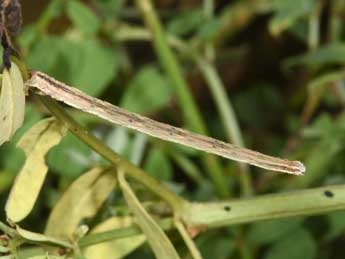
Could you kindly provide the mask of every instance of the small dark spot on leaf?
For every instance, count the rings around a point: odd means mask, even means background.
[[[324,190],[324,195],[329,198],[330,198],[334,197],[334,193],[328,190],[326,190],[325,192]]]
[[[6,115],[5,115],[2,120],[2,121],[6,121],[7,117]]]
[[[224,206],[224,210],[228,212],[231,211],[231,207],[229,206]]]

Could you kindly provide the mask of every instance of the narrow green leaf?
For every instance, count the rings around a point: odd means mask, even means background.
[[[180,258],[176,251],[171,242],[163,231],[142,206],[127,182],[126,182],[123,171],[119,171],[118,176],[120,186],[122,190],[127,203],[135,215],[139,226],[142,230],[146,237],[156,257],[157,258],[172,259]]]
[[[100,258],[105,259],[119,259],[124,257],[136,249],[146,241],[145,236],[141,234],[125,238],[117,239],[112,241],[99,244],[88,247],[84,250],[84,255],[89,259],[96,259]],[[117,229],[129,227],[133,224],[133,218],[129,217],[115,217],[108,219],[95,227],[90,233],[98,233]]]
[[[29,241],[33,241],[35,242],[52,244],[65,247],[72,247],[72,245],[62,240],[57,239],[52,237],[37,233],[26,230],[18,226],[16,226],[16,229],[19,235],[23,238]]]
[[[15,183],[10,193],[6,206],[7,217],[14,222],[22,221],[31,211],[36,201],[44,181],[48,168],[45,162],[45,156],[50,149],[59,143],[66,133],[67,129],[59,122],[49,118],[39,122],[30,129],[19,141],[17,146],[22,149],[23,149],[27,157],[24,165],[16,179]]]
[[[94,168],[77,179],[68,189],[54,207],[49,217],[45,232],[48,235],[60,238],[71,238],[82,219],[93,217],[95,215],[106,199],[113,190],[116,183],[116,176],[112,169]]]
[[[100,22],[96,16],[85,4],[79,1],[78,1],[72,0],[74,1],[68,1],[67,4],[67,9],[68,15],[76,27],[78,27],[81,32],[88,34],[92,34],[97,32],[97,31],[100,27]]]
[[[18,129],[22,126],[24,120],[25,108],[25,101],[24,84],[23,79],[21,73],[19,69],[15,63],[11,63],[11,69],[9,70],[5,69],[3,73],[1,90],[0,97],[0,145],[10,140]]]

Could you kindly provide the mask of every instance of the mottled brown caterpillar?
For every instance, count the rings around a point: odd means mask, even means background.
[[[22,14],[21,5],[19,0],[1,0],[0,5],[0,13],[1,17],[0,22],[0,27],[1,43],[3,47],[3,64],[5,68],[10,68],[11,65],[10,60],[10,55],[18,55],[12,43],[11,38],[16,36],[20,33],[21,29],[22,21]]]

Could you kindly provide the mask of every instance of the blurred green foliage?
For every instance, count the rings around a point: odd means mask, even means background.
[[[265,173],[252,169],[252,188],[256,194],[344,183],[345,101],[344,65],[345,61],[344,27],[345,1],[341,0],[254,0],[220,1],[204,0],[204,5],[195,1],[157,1],[156,7],[164,23],[167,34],[180,38],[194,51],[207,55],[207,48],[211,48],[213,53],[209,59],[215,63],[235,111],[247,147],[271,154],[275,154],[305,161],[307,172],[306,176],[297,178]],[[182,118],[170,80],[158,62],[154,51],[145,37],[131,40],[131,31],[121,30],[127,25],[143,27],[140,12],[124,0],[50,0],[33,4],[23,0],[25,24],[17,43],[29,69],[42,71],[87,93],[128,109],[179,126],[187,124]],[[277,220],[205,232],[196,240],[204,257],[213,259],[244,258],[285,259],[344,258],[345,215],[342,211],[320,217]],[[137,162],[150,174],[189,199],[215,200],[217,196],[211,181],[200,165],[200,153],[150,139],[144,142],[140,150],[135,142],[139,134],[121,129],[93,117],[74,110],[72,115],[116,151],[131,159],[136,151]],[[88,168],[105,163],[102,159],[69,133],[61,144],[49,152],[48,161],[50,172],[35,210],[25,224],[41,232],[47,215],[63,191]],[[195,63],[182,51],[177,49],[176,54],[179,58],[186,79],[212,135],[222,139],[227,138],[212,98]],[[1,207],[3,207],[10,187],[24,160],[23,153],[15,148],[15,143],[26,130],[43,117],[44,111],[34,99],[29,101],[24,127],[17,134],[13,142],[0,147],[0,179]],[[238,166],[222,161],[232,196],[239,196],[242,187],[238,178]],[[92,225],[116,211],[120,198],[115,192]],[[145,246],[125,258],[152,258]],[[207,2],[215,2],[215,15],[207,16]],[[128,40],[115,40],[118,32],[124,33]],[[143,193],[141,199],[153,199],[138,187],[138,192]],[[176,239],[176,247],[183,250],[182,244]],[[31,20],[25,20],[29,13],[35,14]]]

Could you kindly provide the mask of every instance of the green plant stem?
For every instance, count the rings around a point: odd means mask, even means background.
[[[196,132],[200,134],[207,135],[207,130],[196,105],[185,81],[183,77],[183,74],[177,61],[173,53],[168,44],[160,22],[153,8],[150,0],[136,0],[136,4],[142,13],[145,21],[153,36],[153,43],[159,58],[163,67],[171,79],[175,88],[180,107],[182,108],[185,122]],[[202,161],[214,183],[218,194],[222,197],[230,197],[229,187],[218,159],[214,156],[209,154],[202,154]]]
[[[191,227],[203,225],[211,227],[215,227],[245,223],[263,220],[297,216],[301,216],[325,213],[327,212],[345,209],[345,185],[338,185],[293,192],[289,192],[278,194],[263,195],[256,198],[237,200],[226,202],[210,203],[200,204],[194,203],[188,207],[189,211],[184,217],[186,224],[189,223]]]
[[[320,28],[321,24],[320,23],[321,13],[323,5],[323,1],[318,1],[315,5],[309,17],[309,30],[308,41],[309,49],[310,51],[314,51],[318,48],[320,40]]]
[[[215,5],[214,0],[203,0],[203,11],[205,18],[206,21],[208,22],[212,21],[213,18],[214,20],[214,15]],[[215,50],[214,46],[212,42],[206,42],[205,45],[205,56],[208,61],[214,61],[215,57]]]
[[[277,219],[291,217],[316,215],[345,209],[345,185],[331,186],[298,191],[275,194],[263,195],[254,198],[223,202],[201,203],[193,203],[189,204],[183,219],[185,224],[189,227],[217,228],[227,226],[255,222],[263,220]],[[88,235],[80,240],[80,246],[84,247],[111,240],[140,234],[141,232],[137,226],[132,226],[126,228]],[[171,218],[157,222],[165,230],[174,229],[173,219]]]
[[[191,254],[193,259],[202,259],[202,257],[197,247],[192,239],[188,233],[182,222],[178,220],[175,220],[174,223],[175,228],[177,229],[185,243],[189,250]]]
[[[8,226],[2,222],[0,220],[0,230],[4,233],[12,237],[16,236],[17,234],[17,232],[13,229]]]
[[[148,175],[142,170],[121,157],[113,151],[108,147],[104,145],[102,141],[90,134],[84,129],[62,108],[60,106],[57,102],[47,97],[38,96],[43,103],[55,117],[64,122],[69,129],[75,136],[88,145],[95,151],[116,166],[121,167],[125,170],[127,175],[141,183],[154,193],[167,202],[175,211],[179,211],[181,206],[183,206],[186,201],[162,185],[156,180]]]
[[[224,86],[215,67],[209,62],[198,59],[197,63],[205,78],[208,83],[209,88],[213,96],[225,130],[227,134],[227,139],[237,146],[244,147],[243,139],[236,117],[235,113],[231,104],[227,97],[227,94]],[[241,185],[241,191],[244,196],[251,196],[253,192],[249,167],[247,164],[239,163],[239,167],[241,172],[239,176]]]

